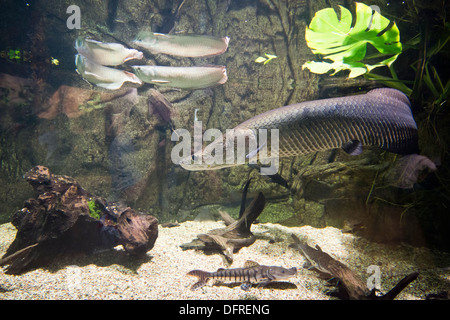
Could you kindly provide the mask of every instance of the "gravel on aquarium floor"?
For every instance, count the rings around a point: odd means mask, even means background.
[[[252,225],[252,231],[257,239],[253,245],[241,249],[234,257],[233,268],[242,267],[246,260],[252,260],[264,265],[276,265],[288,268],[297,267],[298,271],[295,276],[282,282],[270,284],[264,287],[253,287],[247,291],[242,290],[240,286],[218,285],[211,280],[202,288],[192,291],[189,287],[197,281],[195,277],[186,276],[187,272],[196,269],[212,271],[225,267],[221,254],[190,250],[183,251],[178,245],[192,241],[199,234],[224,226],[223,222],[203,221],[187,221],[176,227],[166,228],[159,226],[159,235],[154,247],[144,258],[132,258],[119,246],[113,250],[86,255],[80,255],[62,258],[53,265],[31,271],[21,275],[8,275],[0,270],[0,299],[141,299],[250,300],[335,299],[325,293],[335,288],[320,278],[315,271],[302,268],[305,260],[299,252],[289,247],[292,232],[300,238],[307,238],[310,244],[317,244],[326,252],[349,267],[366,280],[370,275],[366,270],[371,265],[380,266],[381,276],[381,290],[384,294],[399,282],[404,276],[414,271],[421,270],[419,277],[405,288],[396,299],[424,299],[426,294],[449,290],[450,272],[447,268],[438,267],[438,260],[449,260],[449,255],[421,247],[413,247],[405,245],[391,245],[374,243],[332,227],[318,229],[309,226],[289,227],[268,223]],[[0,225],[0,257],[4,254],[15,237],[16,230],[10,223]]]

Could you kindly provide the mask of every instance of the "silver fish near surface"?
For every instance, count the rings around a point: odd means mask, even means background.
[[[140,84],[143,82],[134,74],[123,70],[120,70],[100,65],[93,62],[83,56],[78,54],[75,58],[76,71],[87,81],[96,85],[103,88],[113,90],[118,89],[122,86],[124,82],[130,82]]]
[[[295,267],[287,269],[279,266],[269,266],[261,265],[253,261],[248,260],[245,263],[243,268],[219,269],[215,272],[210,272],[199,270],[192,270],[186,275],[198,277],[199,281],[191,286],[192,291],[205,285],[209,279],[214,279],[220,281],[242,282],[241,289],[246,290],[251,288],[252,282],[261,285],[265,285],[271,282],[289,278],[295,275],[297,271]]]
[[[251,132],[252,138],[256,138],[260,129],[279,129],[279,152],[275,155],[264,152],[267,157],[285,157],[308,154],[317,151],[341,148],[352,156],[362,153],[362,146],[377,146],[390,152],[402,154],[412,154],[418,152],[418,144],[417,127],[410,108],[410,103],[406,95],[397,90],[388,88],[372,90],[365,94],[303,102],[271,110],[258,115],[234,127],[235,137],[240,138],[236,135],[247,135]],[[212,170],[239,165],[236,161],[224,161],[217,163],[214,158],[212,150],[223,150],[224,156],[228,149],[236,151],[235,140],[223,135],[222,139],[218,138],[198,152],[181,160],[179,164],[187,170]],[[270,145],[269,141],[262,149]],[[201,162],[192,160],[201,158]],[[261,149],[256,151],[261,154]]]
[[[154,54],[159,54],[159,53],[176,56],[187,57],[206,57],[218,55],[223,53],[228,49],[229,37],[223,37],[223,38],[206,35],[182,34],[173,35],[149,32],[140,32],[133,43],[148,50]]]
[[[132,66],[137,76],[144,82],[150,83],[155,85],[173,87],[183,89],[200,89],[220,84],[224,84],[227,80],[226,68],[223,66],[205,66],[183,67],[157,66],[152,66],[147,65],[143,66]]]
[[[115,43],[103,43],[98,41],[87,39],[78,38],[75,43],[75,48],[81,56],[82,55],[91,61],[98,64],[108,66],[115,66],[120,65],[127,61],[134,59],[143,59],[143,53],[135,49],[131,49],[127,48],[121,44]]]

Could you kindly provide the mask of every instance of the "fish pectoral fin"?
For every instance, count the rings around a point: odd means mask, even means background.
[[[203,281],[201,280],[195,283],[191,286],[191,290],[195,290],[202,287],[206,285],[206,281]]]
[[[361,154],[363,150],[362,148],[362,144],[360,141],[356,140],[352,140],[343,144],[342,147],[343,150],[350,155],[356,156]]]
[[[123,82],[114,82],[112,83],[96,83],[97,86],[107,89],[111,90],[115,90],[120,88],[122,86]]]
[[[86,76],[92,77],[90,78],[101,81],[105,80],[96,74],[88,71],[85,71],[84,74]]]
[[[85,41],[91,43],[91,46],[96,46],[103,49],[111,51],[114,51],[118,49],[122,49],[126,48],[122,45],[117,43],[105,43],[98,41],[90,39],[85,39]]]
[[[240,287],[241,287],[242,290],[247,291],[251,288],[252,284],[249,282],[245,282],[243,283],[242,283]]]
[[[161,33],[153,33],[153,36],[164,38],[174,38],[170,35]]]
[[[244,264],[244,268],[248,268],[260,266],[257,262],[251,260],[247,260]]]
[[[255,157],[258,153],[265,145],[267,143],[264,143],[261,145],[256,149],[249,152],[246,156],[247,159],[251,159]]]
[[[153,83],[170,83],[170,81],[166,80],[158,79],[154,79],[150,81]]]

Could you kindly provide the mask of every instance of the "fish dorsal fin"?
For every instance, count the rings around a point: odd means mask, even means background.
[[[356,140],[352,140],[343,144],[342,147],[343,150],[350,155],[358,155],[362,153],[362,144],[360,141]]]
[[[97,74],[89,71],[85,71],[84,74],[86,76],[88,76],[92,78],[93,79],[100,81],[104,81],[106,80]]]
[[[96,83],[97,86],[107,89],[112,90],[116,90],[120,88],[123,84],[123,82],[118,81],[120,82],[104,83]]]
[[[247,260],[244,264],[244,268],[248,268],[260,266],[257,262],[251,260]]]
[[[127,82],[128,81],[133,82],[133,83],[142,84],[142,80],[139,79],[134,73],[126,71],[123,71],[123,72],[128,78]]]
[[[126,49],[122,44],[114,43],[104,43],[96,40],[90,39],[85,39],[86,42],[90,43],[91,46],[96,46],[103,49],[111,51]]]
[[[166,38],[168,39],[173,38],[172,36],[168,34],[158,33],[153,33],[153,36],[162,38]]]

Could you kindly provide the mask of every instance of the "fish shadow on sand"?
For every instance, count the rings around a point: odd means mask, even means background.
[[[65,256],[57,262],[50,266],[41,268],[53,273],[55,273],[62,269],[69,267],[77,267],[82,268],[90,265],[94,265],[98,267],[110,267],[116,265],[114,269],[124,273],[137,273],[137,271],[141,266],[143,264],[150,262],[153,258],[153,256],[147,254],[142,256],[132,256],[122,249],[113,249],[111,250],[107,250],[91,254],[84,254],[82,253],[74,255]]]
[[[268,289],[287,290],[291,290],[299,288],[294,284],[290,282],[286,281],[275,281],[264,285],[252,285],[251,289]],[[242,284],[242,282],[236,282],[226,283],[217,281],[217,282],[213,284],[213,286],[226,287],[232,288],[236,287],[240,287]]]

